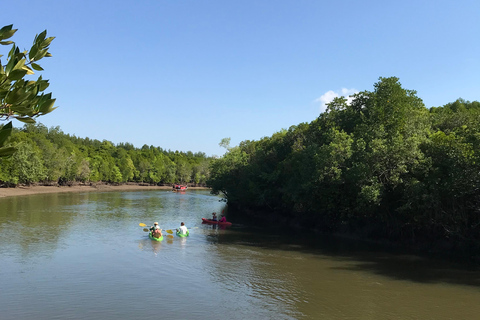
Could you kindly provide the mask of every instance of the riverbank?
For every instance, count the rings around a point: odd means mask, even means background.
[[[18,186],[14,188],[0,188],[0,198],[16,196],[22,196],[39,194],[54,193],[79,192],[98,192],[121,191],[131,191],[154,190],[171,190],[172,186],[153,186],[141,184],[126,184],[120,185],[98,184],[96,185],[85,185],[63,186],[45,186],[41,185],[27,186]],[[209,188],[201,187],[189,187],[188,190],[203,189],[205,190]]]

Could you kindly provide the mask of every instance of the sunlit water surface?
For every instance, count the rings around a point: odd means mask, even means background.
[[[0,199],[0,319],[291,319],[480,319],[480,272],[476,269],[368,247],[355,242],[277,230],[270,231],[233,220],[233,226],[224,230],[201,224],[201,218],[225,209],[225,204],[207,191],[188,191],[184,193],[162,191],[53,194]],[[190,230],[189,238],[167,237],[161,243],[150,240],[138,223],[151,224],[157,220],[164,229],[175,228],[183,221]]]

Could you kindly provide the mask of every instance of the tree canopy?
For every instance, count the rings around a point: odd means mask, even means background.
[[[213,159],[200,152],[196,153],[165,150],[159,147],[145,145],[139,149],[128,143],[120,143],[116,145],[106,140],[101,141],[88,138],[81,138],[63,133],[59,127],[48,128],[39,123],[37,124],[25,124],[22,129],[13,129],[8,145],[17,149],[11,157],[0,158],[0,184],[10,185],[38,183],[49,184],[96,183],[100,182],[115,183],[135,182],[156,185],[169,185],[175,183],[180,183],[200,186],[204,186],[209,174],[209,163]]]
[[[212,162],[209,184],[214,193],[223,193],[231,207],[274,213],[279,217],[328,231],[348,230],[370,236],[413,241],[426,238],[445,239],[467,243],[480,239],[480,217],[478,211],[480,180],[480,103],[460,99],[442,107],[427,109],[415,91],[404,89],[396,77],[378,79],[373,91],[365,91],[353,95],[351,104],[344,97],[336,98],[318,118],[309,123],[303,123],[257,141],[245,141],[229,149],[225,156]]]

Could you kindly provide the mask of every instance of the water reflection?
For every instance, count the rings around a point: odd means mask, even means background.
[[[211,274],[212,281],[235,286],[233,290],[249,297],[250,304],[264,304],[261,308],[265,311],[278,309],[293,318],[317,316],[354,319],[387,318],[427,318],[444,319],[467,318],[480,310],[475,300],[480,298],[480,292],[469,290],[465,287],[457,287],[455,295],[452,299],[451,285],[465,285],[478,287],[480,273],[477,268],[468,268],[452,263],[422,258],[397,252],[382,251],[367,244],[328,237],[302,237],[297,234],[254,232],[249,228],[235,228],[225,231],[210,229],[205,239],[215,248],[211,251],[212,259],[212,268],[216,272]],[[254,301],[261,296],[261,302]]]
[[[185,247],[185,246],[187,243],[187,237],[178,237],[178,240],[177,240],[179,243],[181,247]]]
[[[73,209],[72,204],[81,207],[87,196],[86,194],[77,194],[67,199],[57,194],[53,195],[42,195],[23,197],[14,197],[3,199],[0,203],[0,252],[3,250],[18,250],[23,257],[26,257],[33,253],[50,254],[59,247],[58,242],[63,236],[71,231],[78,216],[83,211]]]
[[[170,318],[228,319],[321,319],[472,319],[480,312],[478,303],[480,274],[477,270],[366,245],[362,243],[285,230],[266,228],[236,220],[233,226],[224,228],[201,224],[201,218],[214,211],[222,212],[224,204],[206,192],[189,192],[182,194],[167,192],[121,192],[111,193],[68,194],[0,199],[0,308],[3,320],[30,318],[77,318],[126,319],[158,317],[157,310],[162,310],[162,316]],[[191,232],[187,238],[165,236],[162,242],[152,241],[138,224],[159,221],[164,229],[174,229],[183,220]],[[31,242],[24,232],[27,225],[34,231]],[[154,294],[145,288],[156,287]],[[33,287],[36,295],[28,294]],[[219,306],[225,306],[219,313]]]
[[[171,239],[168,238],[164,236],[164,238],[162,241],[158,241],[152,240],[151,239],[147,237],[142,239],[138,241],[138,249],[142,251],[151,252],[155,254],[156,256],[161,251],[163,246],[167,243],[167,244],[171,244],[172,243]]]

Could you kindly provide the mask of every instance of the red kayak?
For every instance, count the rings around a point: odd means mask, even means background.
[[[210,219],[202,218],[202,223],[211,224],[215,224],[227,226],[231,226],[233,224],[230,222],[223,222],[215,221]]]

